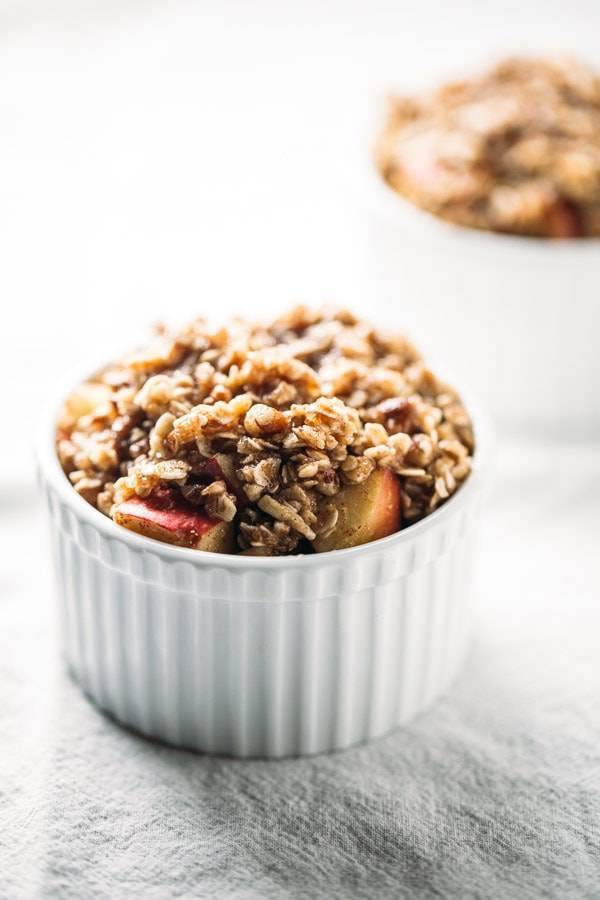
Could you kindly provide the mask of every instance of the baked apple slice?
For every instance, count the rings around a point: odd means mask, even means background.
[[[399,478],[389,469],[376,469],[362,484],[350,485],[343,488],[333,497],[323,501],[324,505],[332,506],[338,511],[338,518],[333,531],[323,537],[317,536],[313,543],[314,549],[318,552],[322,552],[356,546],[385,537],[399,530],[401,523],[401,491]]]
[[[113,513],[114,522],[141,535],[180,546],[189,547],[211,552],[230,553],[235,552],[234,528],[232,523],[209,517],[178,498],[168,489],[160,489],[146,498],[135,497],[123,502],[117,506]]]
[[[579,237],[583,235],[581,215],[576,205],[564,199],[559,199],[547,208],[543,225],[545,233],[548,237],[555,238],[570,238]]]
[[[107,402],[113,397],[112,392],[109,386],[99,382],[85,382],[72,391],[65,403],[64,412],[66,418],[72,422],[76,422],[81,418],[92,413],[98,406]]]
[[[239,507],[243,507],[248,504],[248,499],[241,485],[236,473],[236,468],[234,460],[232,456],[224,453],[218,453],[206,460],[203,466],[200,474],[211,480],[222,480],[226,483],[228,491],[235,496]]]

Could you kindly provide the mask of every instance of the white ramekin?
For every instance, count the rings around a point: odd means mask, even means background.
[[[450,367],[460,383],[476,384],[479,395],[502,430],[552,436],[590,437],[600,433],[600,239],[560,241],[510,236],[477,231],[449,224],[415,207],[393,191],[378,174],[371,158],[363,159],[363,221],[367,231],[363,293],[381,305],[389,320],[396,318],[418,345],[426,348],[433,368]]]
[[[436,513],[397,534],[360,547],[316,555],[268,559],[199,552],[158,542],[124,530],[89,505],[75,492],[60,468],[54,449],[54,415],[48,415],[37,447],[40,482],[48,507],[65,657],[69,670],[98,706],[132,729],[172,744],[207,752],[241,756],[279,757],[340,749],[386,733],[428,707],[449,686],[462,660],[468,635],[473,547],[477,534],[481,489],[486,467],[486,437],[479,417],[475,418],[477,448],[474,469],[464,486]]]

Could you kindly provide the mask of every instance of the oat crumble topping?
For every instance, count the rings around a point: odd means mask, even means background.
[[[249,554],[269,556],[313,551],[312,543],[333,533],[340,513],[335,501],[348,486],[367,484],[377,470],[390,470],[399,481],[401,528],[421,519],[446,500],[469,475],[474,445],[471,421],[456,392],[427,369],[419,354],[403,336],[380,332],[346,311],[299,307],[266,325],[236,321],[216,331],[200,318],[177,331],[160,328],[153,344],[109,366],[78,387],[66,401],[58,427],[57,450],[62,467],[78,493],[102,512],[123,524],[150,500],[159,511],[160,522],[168,525],[176,512],[177,529],[188,527],[191,511],[230,530],[231,546]]]
[[[421,208],[454,223],[479,229],[542,237],[569,238],[600,235],[600,75],[586,65],[569,59],[515,59],[508,59],[480,77],[448,84],[426,97],[393,97],[386,126],[377,149],[377,165],[382,175],[391,187]]]

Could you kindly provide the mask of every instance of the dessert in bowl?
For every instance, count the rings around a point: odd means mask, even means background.
[[[469,475],[474,444],[471,421],[457,393],[427,369],[414,347],[401,335],[382,333],[345,311],[314,311],[301,307],[265,326],[237,321],[226,328],[212,329],[200,319],[173,333],[164,332],[150,346],[106,367],[76,388],[63,406],[57,434],[57,451],[64,470],[77,493],[122,526],[152,538],[202,550],[270,556],[340,549],[384,537],[434,511]]]
[[[564,59],[509,59],[477,77],[444,85],[431,93],[391,98],[386,120],[369,155],[369,285],[389,305],[418,285],[419,303],[410,304],[404,319],[415,339],[427,338],[432,358],[443,355],[460,378],[477,378],[481,393],[501,425],[516,430],[587,436],[600,431],[600,409],[595,401],[600,387],[600,364],[592,335],[600,325],[600,76],[587,65]]]
[[[487,231],[546,238],[600,237],[600,77],[590,68],[571,60],[507,59],[479,77],[448,84],[423,98],[392,97],[388,118],[378,144],[377,163],[381,175],[393,189],[424,210],[455,224]]]
[[[215,330],[199,319],[174,332],[162,331],[153,345],[106,366],[76,387],[50,416],[40,443],[40,468],[54,525],[55,556],[68,665],[98,705],[141,732],[202,751],[275,756],[339,748],[387,732],[425,707],[445,689],[459,666],[468,632],[469,588],[486,437],[457,392],[431,372],[406,338],[377,330],[346,312],[296,309],[266,326],[236,322]]]

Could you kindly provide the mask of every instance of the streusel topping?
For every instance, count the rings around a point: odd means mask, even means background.
[[[344,487],[365,483],[376,469],[389,469],[399,478],[403,528],[433,511],[453,493],[470,472],[474,441],[470,418],[455,390],[439,380],[426,366],[414,347],[402,336],[379,331],[345,311],[298,308],[266,325],[236,321],[216,331],[200,318],[173,332],[161,327],[150,346],[107,367],[76,389],[66,402],[58,428],[57,448],[61,464],[78,493],[107,516],[126,522],[117,512],[146,497],[156,501],[161,510],[194,510],[214,521],[232,523],[234,543],[244,552],[271,555],[311,551],[311,541],[330,533],[337,523],[336,496]]]
[[[377,151],[377,162],[380,172],[391,187],[422,208],[454,223],[486,230],[544,237],[600,236],[600,75],[589,67],[569,59],[517,59],[506,60],[481,77],[450,84],[425,97],[395,97],[391,102],[389,117]]]

